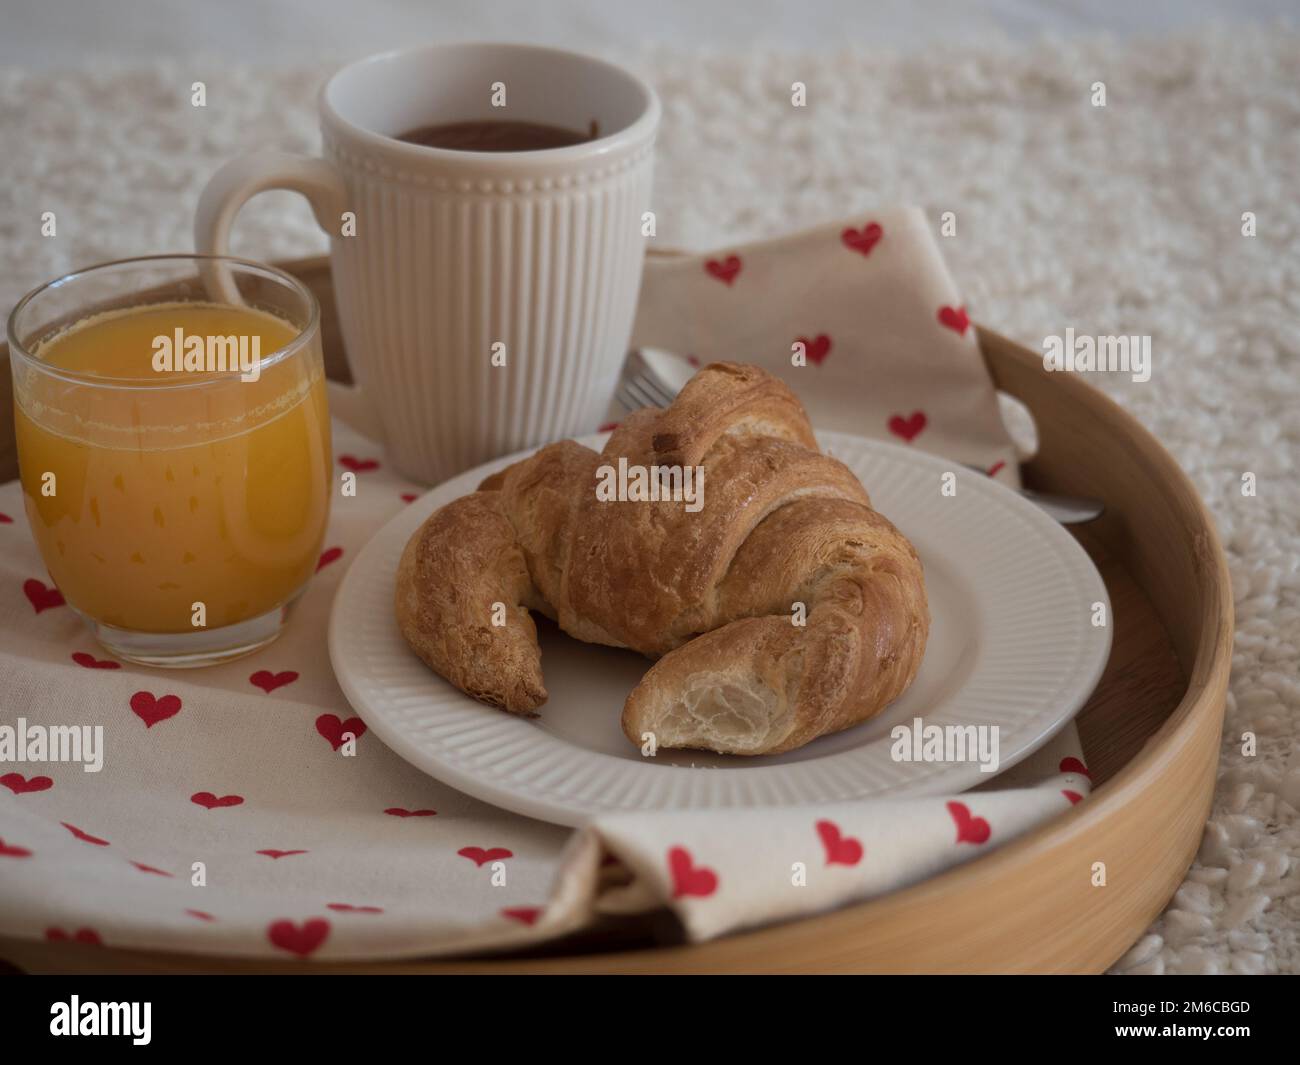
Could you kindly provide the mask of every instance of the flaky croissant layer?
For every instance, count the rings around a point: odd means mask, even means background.
[[[532,713],[546,700],[532,610],[542,611],[578,640],[635,649],[658,660],[625,702],[622,729],[637,746],[701,749],[751,755],[782,752],[870,718],[909,687],[920,665],[930,625],[922,569],[911,543],[871,507],[866,491],[847,467],[819,451],[802,406],[784,384],[755,367],[717,362],[696,374],[667,410],[639,410],[616,429],[600,454],[569,440],[549,446],[482,483],[479,490],[440,509],[411,537],[398,568],[396,604],[398,622],[409,644],[431,668],[474,697],[516,713]],[[707,489],[696,498],[610,500],[598,487],[616,467],[692,467],[707,475]]]

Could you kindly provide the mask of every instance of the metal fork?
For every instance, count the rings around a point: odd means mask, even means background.
[[[658,376],[639,351],[629,352],[620,381],[615,393],[616,401],[629,412],[648,407],[664,408],[673,403],[676,392]],[[1083,524],[1094,520],[1104,514],[1105,506],[1102,501],[1088,497],[1066,496],[1021,488],[1015,490],[1028,501],[1038,506],[1060,523],[1066,525]],[[968,466],[968,468],[983,473],[978,467]]]
[[[664,408],[672,404],[676,393],[658,377],[639,351],[633,350],[628,354],[621,379],[615,394],[615,400],[629,412],[648,407]]]

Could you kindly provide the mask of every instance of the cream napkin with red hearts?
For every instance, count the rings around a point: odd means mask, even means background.
[[[923,211],[902,206],[737,248],[696,255],[651,255],[647,261],[632,345],[674,354],[690,365],[655,367],[679,387],[695,367],[720,359],[754,363],[785,380],[798,393],[816,426],[906,444],[974,466],[1017,484],[1016,450],[1001,417],[997,394],[980,355],[975,328],[944,263]]]
[[[357,473],[358,494],[336,499],[318,572],[281,639],[252,658],[196,672],[159,671],[118,663],[97,647],[50,581],[30,536],[17,483],[0,486],[0,730],[82,725],[103,727],[103,768],[94,773],[73,762],[0,761],[0,934],[22,938],[191,953],[322,959],[416,956],[520,947],[585,927],[594,917],[668,907],[693,939],[813,912],[894,889],[985,853],[1082,800],[1090,786],[1073,726],[1027,761],[964,796],[771,809],[611,815],[576,833],[480,803],[416,771],[369,734],[335,683],[325,651],[329,610],[339,579],[363,544],[418,491],[392,473],[376,445],[335,420],[337,470]],[[763,244],[651,266],[637,331],[642,341],[703,359],[724,356],[763,360],[807,398],[815,422],[934,447],[989,468],[1012,457],[967,319],[917,212],[893,211]],[[805,337],[805,365],[790,365],[787,338]]]

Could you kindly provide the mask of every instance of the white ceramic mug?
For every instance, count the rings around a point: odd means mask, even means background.
[[[655,92],[637,77],[598,59],[546,47],[452,43],[382,54],[350,65],[333,76],[320,91],[323,159],[263,151],[233,161],[215,173],[201,196],[194,228],[198,252],[225,254],[232,220],[246,200],[262,190],[285,187],[305,194],[331,241],[331,259],[338,310],[353,380],[351,419],[381,436],[391,461],[406,477],[432,484],[498,455],[596,429],[614,391],[630,334],[644,257],[643,214],[649,207],[653,145],[661,111]],[[396,138],[422,126],[500,118],[585,130],[595,121],[599,137],[572,146],[534,151],[476,152],[423,147]]]

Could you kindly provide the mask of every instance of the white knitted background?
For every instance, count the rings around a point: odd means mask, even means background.
[[[781,231],[903,200],[957,215],[957,235],[940,241],[974,317],[1037,348],[1048,333],[1151,334],[1154,371],[1145,385],[1119,375],[1094,379],[1152,429],[1188,471],[1217,518],[1234,576],[1238,629],[1219,787],[1200,857],[1166,913],[1116,968],[1136,972],[1299,972],[1300,958],[1300,502],[1295,483],[1300,417],[1300,38],[1294,32],[1218,31],[1164,40],[954,44],[903,57],[863,48],[818,55],[641,53],[609,56],[637,67],[656,84],[666,104],[654,200],[662,243],[702,247]],[[5,311],[26,289],[59,273],[104,259],[191,247],[191,214],[203,181],[221,161],[243,150],[271,146],[308,151],[317,146],[313,91],[332,64],[305,69],[238,68],[215,60],[58,75],[0,69],[0,300]],[[306,206],[288,194],[272,193],[250,204],[237,224],[234,252],[263,258],[323,250]],[[207,107],[190,106],[190,85],[200,79],[207,85]],[[808,107],[789,106],[790,84],[807,83]],[[1241,733],[1259,735],[1258,756],[1240,755]],[[1106,84],[1107,107],[1090,106],[1090,85]],[[1258,496],[1242,497],[1241,474],[1257,474]],[[56,214],[57,236],[41,236],[41,214]],[[1258,236],[1241,235],[1245,211],[1256,213]]]

